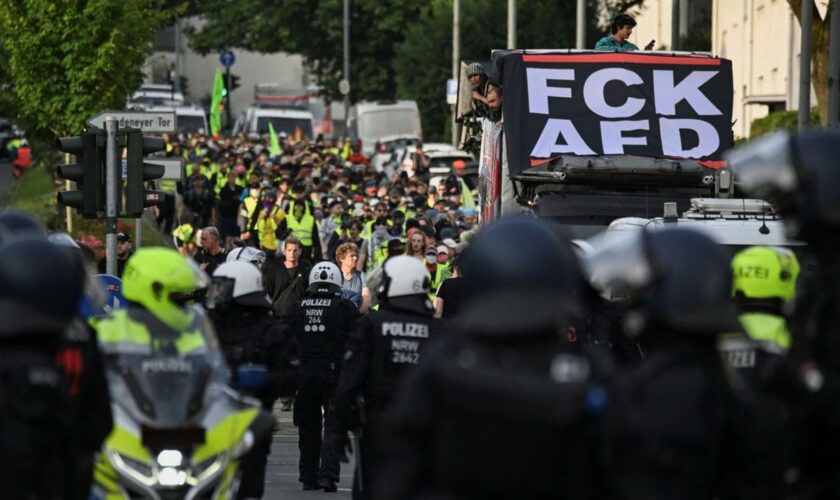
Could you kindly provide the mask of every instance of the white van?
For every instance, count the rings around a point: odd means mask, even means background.
[[[251,106],[237,118],[233,128],[233,135],[244,133],[251,137],[262,136],[269,133],[269,123],[271,123],[277,135],[283,133],[293,137],[298,130],[305,137],[311,141],[314,137],[313,133],[314,127],[314,116],[310,111],[303,109],[296,109],[259,106]]]
[[[174,112],[176,115],[176,125],[178,134],[200,133],[209,134],[210,132],[208,125],[207,116],[202,108],[197,106],[180,106],[172,107],[164,106],[162,107],[151,107],[146,110],[150,112]]]
[[[382,100],[374,102],[361,102],[351,107],[348,118],[349,134],[352,139],[361,141],[362,154],[369,157],[374,154],[377,141],[385,136],[402,135],[408,135],[420,138],[422,133],[419,109],[416,102],[409,100],[389,101]]]

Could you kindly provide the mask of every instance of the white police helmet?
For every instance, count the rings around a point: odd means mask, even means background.
[[[427,269],[421,261],[412,257],[403,255],[393,257],[387,260],[384,265],[384,276],[379,291],[380,297],[389,298],[416,295],[427,295],[430,291],[431,281]]]
[[[324,261],[314,265],[309,276],[309,286],[311,287],[318,284],[329,284],[339,288],[340,289],[342,287],[343,281],[341,272],[337,265],[331,262]]]
[[[223,308],[232,301],[244,305],[268,307],[272,306],[267,298],[263,285],[263,276],[259,269],[251,263],[242,261],[235,261],[222,264],[214,271],[211,284],[208,290],[206,305],[210,309]]]
[[[232,250],[227,254],[226,262],[242,261],[251,263],[261,270],[266,260],[266,254],[261,250],[251,247],[240,247]]]

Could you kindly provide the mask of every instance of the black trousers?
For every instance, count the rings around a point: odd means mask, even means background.
[[[248,498],[262,498],[264,491],[265,480],[267,461],[268,456],[271,450],[272,438],[270,433],[267,438],[255,443],[253,447],[243,458],[240,464],[241,475],[239,488],[237,492],[236,498],[240,500]]]
[[[335,386],[330,376],[310,376],[304,377],[296,397],[293,416],[295,425],[299,427],[299,448],[300,452],[299,481],[303,483],[312,483],[320,479],[332,479],[335,483],[339,481],[340,466],[339,455],[335,450],[332,441],[332,426],[333,416],[330,410],[330,405]]]
[[[353,477],[352,500],[365,500],[376,498],[374,483],[382,480],[381,475],[386,454],[388,448],[395,446],[394,436],[388,434],[383,426],[386,417],[381,412],[367,415],[367,421],[361,433],[361,437],[357,442],[358,449],[353,450],[356,460],[356,469]]]

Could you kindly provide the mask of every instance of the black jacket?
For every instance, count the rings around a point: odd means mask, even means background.
[[[290,313],[292,308],[306,292],[308,286],[309,274],[311,267],[307,262],[300,262],[293,275],[290,275],[282,260],[276,266],[272,266],[265,274],[265,288],[272,302],[274,311],[277,317],[282,317]]]
[[[303,376],[313,376],[336,377],[340,371],[344,355],[344,347],[349,332],[360,315],[355,304],[334,293],[324,294],[307,292],[295,305],[285,320],[285,325],[294,337],[299,347]]]
[[[392,441],[396,443],[385,461],[386,469],[376,483],[377,498],[480,499],[583,499],[596,498],[596,441],[602,397],[588,403],[591,394],[600,395],[606,367],[582,346],[566,342],[561,334],[571,323],[541,330],[501,331],[490,333],[453,323],[441,330],[440,339],[399,389],[400,400],[395,405]]]
[[[266,366],[268,373],[267,382],[263,388],[254,391],[246,390],[262,401],[264,408],[269,410],[277,398],[293,395],[297,388],[299,376],[299,363],[297,349],[293,339],[287,335],[269,309],[265,308],[233,305],[231,309],[220,314],[215,310],[212,316],[216,327],[220,345],[232,374],[234,387],[238,387],[236,381],[238,368],[243,365],[254,364]]]
[[[358,321],[347,341],[344,365],[334,399],[336,421],[335,432],[343,433],[358,425],[352,423],[351,411],[359,395],[364,397],[366,415],[388,411],[397,395],[399,385],[406,373],[419,364],[430,342],[436,337],[442,322],[433,318],[431,310],[420,310],[398,309],[386,303],[382,305],[381,309]]]

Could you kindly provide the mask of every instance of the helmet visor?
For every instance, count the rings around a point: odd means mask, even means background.
[[[231,277],[217,276],[213,278],[208,290],[205,304],[208,309],[217,309],[230,303],[233,299],[233,295],[236,279]]]
[[[591,240],[591,249],[583,259],[584,269],[592,285],[606,296],[613,298],[625,296],[645,286],[651,282],[653,277],[652,269],[645,253],[643,234],[644,229],[632,232],[606,232]]]
[[[792,139],[790,133],[786,131],[781,131],[753,141],[742,147],[734,149],[725,156],[736,175],[736,179],[744,190],[752,196],[773,201],[778,201],[794,190],[798,184],[798,178],[794,162],[792,147]]]

